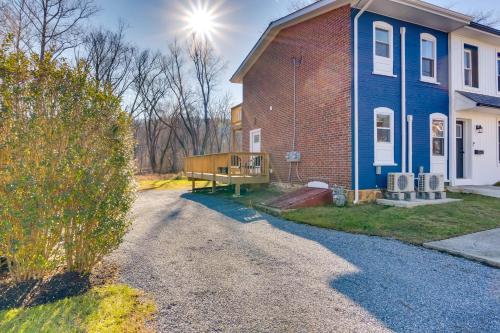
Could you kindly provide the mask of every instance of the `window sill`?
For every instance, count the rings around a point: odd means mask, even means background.
[[[397,78],[397,75],[391,74],[390,73],[376,72],[375,71],[371,73],[374,75],[377,75],[390,77]]]
[[[384,162],[376,162],[372,164],[374,165],[372,166],[379,167],[388,167],[392,166],[394,167],[399,165],[395,163],[393,162],[394,163],[386,162],[388,163]]]
[[[479,87],[475,87],[463,85],[463,88],[462,89],[466,91],[475,92],[480,92],[480,88]]]
[[[423,83],[425,83],[437,85],[441,85],[441,83],[436,80],[422,78],[419,80]]]

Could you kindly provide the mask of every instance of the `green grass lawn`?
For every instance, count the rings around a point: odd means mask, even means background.
[[[398,239],[409,243],[418,244],[500,227],[500,199],[491,198],[467,194],[448,194],[454,198],[463,199],[463,202],[440,205],[423,206],[410,209],[404,208],[387,207],[374,204],[367,204],[342,208],[332,207],[326,207],[303,209],[284,213],[284,218],[297,222],[354,233],[373,235]]]
[[[0,311],[0,332],[6,333],[11,332],[41,332],[87,332],[91,333],[98,332],[149,332],[144,325],[146,320],[150,318],[156,310],[154,303],[145,299],[140,292],[124,285],[109,285],[101,287],[96,287],[82,295],[68,298],[51,303],[27,308],[19,308]]]
[[[175,176],[173,177],[165,176],[165,178],[159,177],[154,177],[157,179],[149,179],[152,177],[140,177],[140,176],[136,178],[139,185],[139,191],[152,190],[171,190],[192,189],[192,182],[183,177],[179,177]],[[196,188],[203,188],[212,186],[210,181],[196,181]]]
[[[462,199],[462,202],[439,205],[422,206],[410,209],[381,206],[374,204],[366,204],[341,208],[331,206],[303,209],[283,213],[282,217],[295,222],[353,233],[372,235],[393,238],[414,244],[418,244],[500,227],[500,199],[492,198],[469,194],[448,193],[448,197]],[[247,206],[252,206],[256,203],[260,203],[280,195],[279,191],[270,187],[266,189],[252,191],[245,193],[242,197],[233,199]],[[231,198],[230,191],[224,191],[218,195]]]

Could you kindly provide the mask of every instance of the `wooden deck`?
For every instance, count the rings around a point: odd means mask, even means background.
[[[240,186],[246,184],[258,184],[269,183],[270,176],[269,161],[269,154],[265,153],[255,153],[235,152],[233,153],[227,153],[188,157],[184,161],[184,171],[187,177],[193,181],[193,191],[194,189],[194,180],[205,180],[212,181],[212,190],[215,191],[216,184],[219,183],[231,185],[235,184],[235,194],[240,196]]]

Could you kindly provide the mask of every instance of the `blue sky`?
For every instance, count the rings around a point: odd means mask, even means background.
[[[271,21],[285,15],[289,4],[289,0],[142,0],[97,0],[98,5],[101,9],[100,13],[93,19],[93,24],[109,28],[115,28],[120,20],[125,21],[129,27],[127,31],[128,39],[139,47],[165,50],[169,42],[176,38],[180,40],[187,35],[185,30],[186,24],[184,19],[190,7],[190,2],[196,3],[201,1],[214,8],[217,15],[216,19],[219,24],[218,33],[214,38],[214,42],[217,49],[228,62],[228,67],[222,78],[219,89],[222,91],[229,90],[233,97],[233,103],[241,102],[241,86],[232,84],[228,82],[230,76],[237,68],[241,62]],[[495,10],[500,16],[500,0],[428,0],[428,2],[449,7],[451,4],[454,10],[465,12],[477,10]]]

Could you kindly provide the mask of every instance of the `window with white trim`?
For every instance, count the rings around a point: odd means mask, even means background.
[[[500,92],[500,52],[498,53],[497,54],[497,91]]]
[[[394,111],[388,108],[382,107],[374,109],[374,154],[375,158],[374,165],[394,165]]]
[[[498,125],[497,129],[498,133],[497,141],[498,145],[498,163],[500,163],[500,120],[499,120],[497,125]]]
[[[373,25],[373,47],[374,67],[373,72],[377,74],[393,76],[393,27],[385,22],[376,21]]]
[[[432,119],[432,156],[445,156],[445,120],[443,119]]]
[[[463,66],[464,70],[464,86],[468,87],[477,88],[479,87],[479,71],[478,48],[472,45],[464,44],[464,51],[463,58],[464,62]]]
[[[421,44],[421,80],[426,81],[433,82],[437,82],[437,41],[435,37],[427,33],[423,33],[420,40]]]

